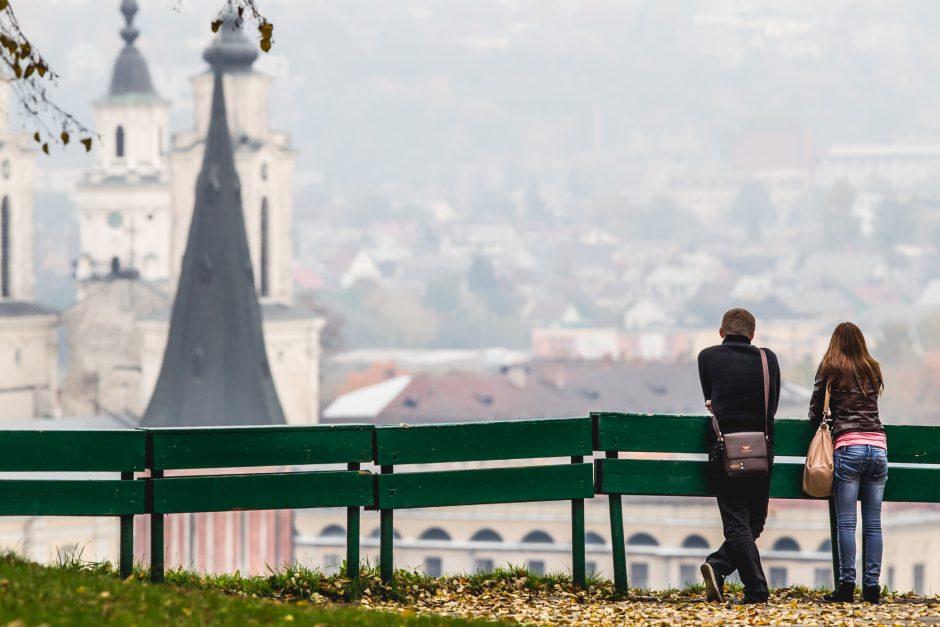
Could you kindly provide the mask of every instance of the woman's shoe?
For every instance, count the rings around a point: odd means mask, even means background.
[[[838,589],[829,594],[823,596],[823,601],[830,603],[854,603],[855,586],[854,582],[840,582]]]
[[[881,588],[878,586],[865,586],[863,589],[863,601],[873,604],[880,604],[880,598]]]

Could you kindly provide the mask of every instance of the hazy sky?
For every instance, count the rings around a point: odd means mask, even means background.
[[[940,43],[932,29],[940,15],[940,4],[929,0],[807,1],[685,0],[257,0],[275,25],[275,48],[256,65],[275,76],[271,115],[273,126],[289,130],[301,153],[297,178],[299,194],[322,174],[327,184],[357,189],[389,184],[441,182],[465,167],[515,168],[527,172],[562,166],[601,146],[612,163],[660,158],[719,159],[737,134],[751,127],[805,127],[823,143],[834,141],[932,141],[940,135]],[[82,119],[92,124],[90,101],[105,92],[120,43],[119,0],[13,0],[22,23],[62,78],[58,100]],[[159,92],[172,101],[175,128],[190,124],[189,77],[205,69],[200,54],[211,38],[209,27],[221,0],[140,0],[140,42]],[[76,166],[88,161],[75,150],[47,159],[50,167]]]

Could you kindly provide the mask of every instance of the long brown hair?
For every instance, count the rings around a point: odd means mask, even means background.
[[[879,394],[884,390],[884,384],[880,365],[870,354],[863,334],[859,327],[850,322],[843,322],[836,327],[832,335],[829,347],[820,365],[820,376],[833,382],[850,383],[856,380],[867,396],[870,390]]]

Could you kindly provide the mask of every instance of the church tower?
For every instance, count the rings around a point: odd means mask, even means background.
[[[223,74],[229,128],[233,144],[236,168],[240,179],[246,229],[258,295],[264,303],[290,304],[293,298],[292,255],[293,177],[295,154],[287,133],[273,130],[268,125],[268,102],[271,78],[252,69],[258,54],[257,46],[242,31],[234,10],[230,8],[213,43],[204,51],[204,59]],[[177,133],[174,137],[170,161],[173,200],[172,273],[178,276],[193,206],[195,177],[205,147],[204,140],[210,124],[213,78],[210,71],[193,78],[195,119],[193,129]]]
[[[141,277],[149,281],[166,281],[170,276],[170,252],[171,204],[164,141],[167,131],[169,103],[157,94],[152,84],[147,62],[135,44],[140,31],[133,25],[138,8],[136,0],[122,0],[120,8],[126,24],[120,32],[124,45],[115,62],[109,90],[106,95],[95,102],[96,128],[101,139],[94,167],[86,173],[74,197],[79,208],[80,254],[76,264],[76,277],[79,281],[79,299],[89,282],[116,275]]]
[[[253,279],[253,266],[249,253],[241,201],[241,188],[234,161],[233,148],[227,123],[221,71],[215,59],[213,98],[201,169],[196,181],[194,208],[170,320],[169,335],[161,371],[141,425],[145,427],[266,425],[286,423],[274,385],[264,343],[261,312]]]

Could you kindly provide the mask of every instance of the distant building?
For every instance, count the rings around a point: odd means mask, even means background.
[[[936,180],[940,173],[940,144],[862,144],[858,145],[836,145],[829,148],[820,166],[819,182],[827,187],[841,181],[856,189],[865,190],[875,187],[888,188],[899,192],[916,190],[921,184]]]
[[[0,421],[28,419],[38,417],[59,415],[57,388],[58,368],[57,364],[58,342],[56,330],[58,319],[56,312],[33,302],[33,189],[36,153],[29,137],[11,131],[6,113],[9,109],[9,82],[0,80],[0,166]]]

